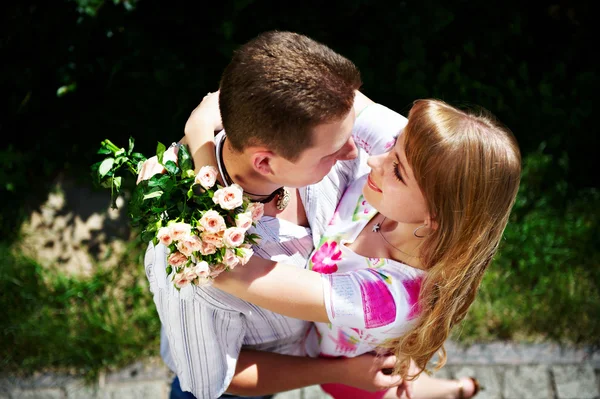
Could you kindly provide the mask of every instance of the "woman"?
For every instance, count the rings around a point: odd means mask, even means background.
[[[443,346],[452,327],[463,319],[476,294],[484,272],[496,252],[518,189],[520,174],[520,156],[517,144],[511,132],[487,113],[462,111],[438,100],[418,100],[408,115],[408,124],[390,151],[370,159],[371,173],[355,182],[347,191],[321,243],[311,257],[308,270],[302,270],[254,257],[248,265],[220,275],[215,281],[215,286],[252,303],[285,315],[315,322],[306,340],[306,351],[313,356],[355,356],[383,348],[406,360],[397,364],[394,371],[407,378],[411,359],[417,367],[410,377],[418,376],[436,352],[441,349],[440,366],[446,361]],[[369,397],[367,393],[343,386],[329,385],[322,388],[335,397]],[[416,398],[422,385],[418,379],[415,389]],[[386,392],[381,392],[372,397],[382,397]]]

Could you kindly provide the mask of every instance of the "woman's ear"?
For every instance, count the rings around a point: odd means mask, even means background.
[[[438,224],[434,218],[433,218],[428,214],[425,219],[424,223],[429,229],[433,230],[437,230],[439,225]]]

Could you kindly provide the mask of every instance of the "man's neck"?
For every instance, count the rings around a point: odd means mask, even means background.
[[[254,194],[267,196],[280,187],[280,186],[271,182],[262,175],[255,171],[247,154],[236,152],[232,149],[229,141],[225,140],[223,144],[222,161],[229,176],[236,184],[240,185],[245,192]]]

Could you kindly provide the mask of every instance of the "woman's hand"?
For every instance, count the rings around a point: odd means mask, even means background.
[[[194,161],[195,170],[196,174],[202,166],[207,165],[216,166],[214,138],[215,131],[219,131],[223,129],[219,108],[219,91],[206,94],[201,103],[192,111],[184,127],[185,136],[182,142],[188,145],[190,153]]]
[[[219,105],[219,91],[215,92],[210,92],[205,96],[201,102],[191,113],[186,123],[184,130],[186,136],[193,136],[199,134],[204,134],[208,133],[208,130],[212,129],[213,136],[215,131],[219,131],[223,129]],[[210,128],[205,131],[199,131],[200,128]]]
[[[150,179],[153,176],[157,174],[164,174],[166,170],[163,165],[158,162],[157,156],[153,156],[144,161],[138,173],[136,184],[139,184],[141,181]],[[164,153],[163,158],[163,164],[170,160],[177,164],[178,160],[178,154],[179,146],[175,145],[171,145]]]

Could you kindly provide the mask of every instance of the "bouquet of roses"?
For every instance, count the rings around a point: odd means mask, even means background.
[[[175,286],[179,289],[189,284],[207,285],[222,272],[247,263],[253,253],[251,246],[261,237],[247,232],[263,214],[263,205],[249,201],[243,194],[242,188],[235,184],[224,188],[217,184],[217,169],[211,166],[203,166],[198,174],[194,174],[194,165],[187,146],[180,145],[175,157],[173,152],[167,153],[164,144],[158,143],[156,154],[157,161],[164,167],[163,173],[156,174],[147,180],[143,180],[134,188],[129,202],[128,213],[133,227],[141,227],[141,239],[146,242],[151,240],[156,244],[161,243],[169,248],[166,273],[171,276]],[[124,174],[136,179],[146,158],[143,154],[133,152],[134,140],[130,137],[128,150],[116,147],[109,139],[102,142],[98,153],[108,156],[103,160],[92,165],[92,173],[96,183],[111,190],[112,207],[116,209],[116,198],[121,192]]]

